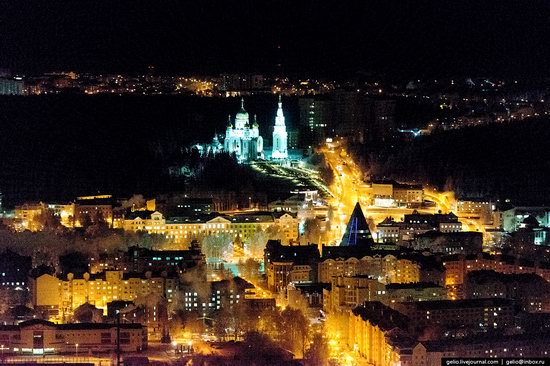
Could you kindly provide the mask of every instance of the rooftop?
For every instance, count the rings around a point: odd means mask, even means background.
[[[455,300],[424,301],[420,302],[410,302],[402,303],[404,307],[422,311],[439,310],[450,309],[469,308],[509,306],[513,305],[513,301],[507,299],[497,298],[492,298],[490,299],[477,299]]]

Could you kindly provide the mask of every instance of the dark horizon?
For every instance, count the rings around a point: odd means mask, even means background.
[[[435,1],[372,1],[342,5],[336,1],[266,1],[259,4],[252,1],[232,1],[220,3],[212,0],[192,2],[163,1],[152,3],[130,1],[106,2],[77,2],[60,1],[46,5],[34,0],[0,4],[0,32],[5,35],[0,40],[0,67],[24,74],[64,70],[111,73],[145,73],[148,66],[153,64],[159,73],[191,73],[214,74],[222,72],[245,72],[337,78],[366,73],[401,78],[492,75],[526,77],[550,75],[549,56],[550,44],[550,4],[542,1],[521,2],[513,1],[490,2],[468,1],[459,4]]]

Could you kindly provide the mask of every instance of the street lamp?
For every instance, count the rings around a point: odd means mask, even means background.
[[[79,344],[77,342],[75,345],[75,356],[78,357],[78,348]]]

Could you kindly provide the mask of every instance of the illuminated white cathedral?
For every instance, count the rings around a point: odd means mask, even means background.
[[[250,125],[249,114],[244,108],[244,99],[241,99],[241,108],[235,117],[235,122],[234,127],[231,121],[231,115],[229,117],[224,144],[224,150],[232,154],[234,153],[239,162],[245,162],[252,161],[264,158],[263,143],[263,138],[259,134],[259,126],[255,116],[252,126]]]
[[[223,149],[224,151],[235,155],[239,162],[246,162],[263,159],[265,158],[263,146],[263,139],[259,132],[259,126],[255,115],[253,124],[251,126],[248,112],[244,108],[244,99],[241,99],[241,108],[234,118],[234,126],[229,115]],[[282,106],[281,96],[279,96],[278,106],[273,133],[273,146],[271,156],[271,160],[286,160],[288,157],[288,149],[287,151],[288,138]]]
[[[271,159],[276,160],[283,160],[288,158],[288,153],[287,149],[288,141],[288,137],[286,129],[284,113],[283,114],[281,96],[279,95],[278,109],[275,120],[275,124],[273,134],[273,143]]]

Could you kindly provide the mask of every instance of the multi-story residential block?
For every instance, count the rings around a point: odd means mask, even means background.
[[[308,97],[303,97],[298,100],[299,106],[299,120],[301,128],[309,133],[312,136],[308,138],[305,134],[303,144],[312,144],[321,141],[329,134],[333,127],[333,116],[334,102],[325,97],[319,96],[306,96]]]
[[[323,307],[324,295],[324,290],[330,289],[331,284],[322,284],[316,283],[310,284],[302,283],[304,284],[290,283],[287,288],[287,298],[289,306],[297,308],[303,307],[304,305],[311,309],[319,309]]]
[[[468,272],[464,286],[464,291],[466,299],[485,298],[503,298],[515,300],[520,305],[522,310],[528,312],[533,312],[546,313],[550,312],[550,283],[534,273],[522,274],[504,274],[488,270]]]
[[[58,314],[62,317],[72,314],[77,307],[86,303],[107,311],[107,304],[113,301],[133,301],[139,297],[151,294],[164,297],[170,302],[179,289],[179,278],[175,278],[161,275],[154,275],[151,271],[143,274],[124,273],[120,271],[106,271],[101,273],[93,274],[85,273],[79,276],[69,273],[66,278],[58,278],[49,274],[43,274],[35,278],[31,277],[29,284],[33,306],[38,309],[53,310],[57,309]]]
[[[466,276],[469,272],[481,270],[492,270],[499,273],[508,274],[520,274],[533,273],[538,275],[547,281],[550,281],[550,265],[547,263],[537,263],[526,260],[521,260],[512,257],[491,255],[486,253],[479,253],[481,254],[468,256],[460,255],[448,256],[443,259],[443,265],[445,268],[445,285],[449,290],[449,294],[450,298],[464,298],[463,287]]]
[[[494,203],[489,200],[459,200],[457,203],[457,214],[460,216],[479,217],[484,224],[491,224],[493,220],[493,211],[495,207]]]
[[[494,298],[490,299],[449,300],[437,301],[427,301],[400,303],[396,303],[392,306],[400,312],[409,317],[413,324],[418,327],[425,326],[437,326],[446,329],[466,328],[476,332],[486,331],[490,329],[498,329],[502,330],[514,326],[514,302],[508,299]]]
[[[329,312],[350,310],[362,303],[366,301],[378,301],[382,296],[386,295],[386,289],[384,284],[375,279],[365,275],[358,275],[356,276],[344,276],[334,277],[332,280],[331,288],[323,291],[324,307],[325,311]]]
[[[247,281],[239,277],[235,277],[230,280],[215,281],[210,283],[204,282],[203,283],[197,282],[185,284],[182,285],[183,309],[186,311],[195,311],[204,314],[208,314],[212,311],[216,311],[222,308],[233,310],[237,305],[242,303],[250,289],[254,289],[253,285]]]
[[[349,349],[353,349],[369,364],[377,366],[394,365],[413,365],[411,357],[412,351],[417,342],[414,336],[409,333],[411,322],[406,316],[395,310],[386,306],[379,302],[367,302],[362,305],[356,307],[349,313],[347,345]]]
[[[315,282],[317,278],[317,264],[319,260],[319,251],[317,245],[291,246],[283,246],[280,241],[269,240],[266,246],[264,264],[266,269],[268,286],[270,290],[277,291],[286,290],[288,283],[308,283]]]
[[[323,291],[324,309],[329,312],[336,311],[350,310],[366,301],[378,301],[388,306],[392,306],[394,303],[401,302],[424,301],[447,300],[447,292],[445,288],[436,284],[423,282],[400,284],[384,284],[375,279],[368,276],[355,276],[351,277],[334,277],[331,286]]]
[[[299,219],[297,218],[297,214],[288,213],[274,212],[273,214],[274,220],[274,224],[280,228],[284,236],[283,241],[286,245],[292,243],[298,239],[299,235]]]
[[[375,278],[384,283],[414,283],[420,281],[420,266],[417,262],[391,254],[378,254],[374,252],[361,258],[350,257],[346,259],[340,257],[334,258],[323,258],[319,264],[318,277],[318,281],[322,283],[331,283],[333,277],[366,275]]]

